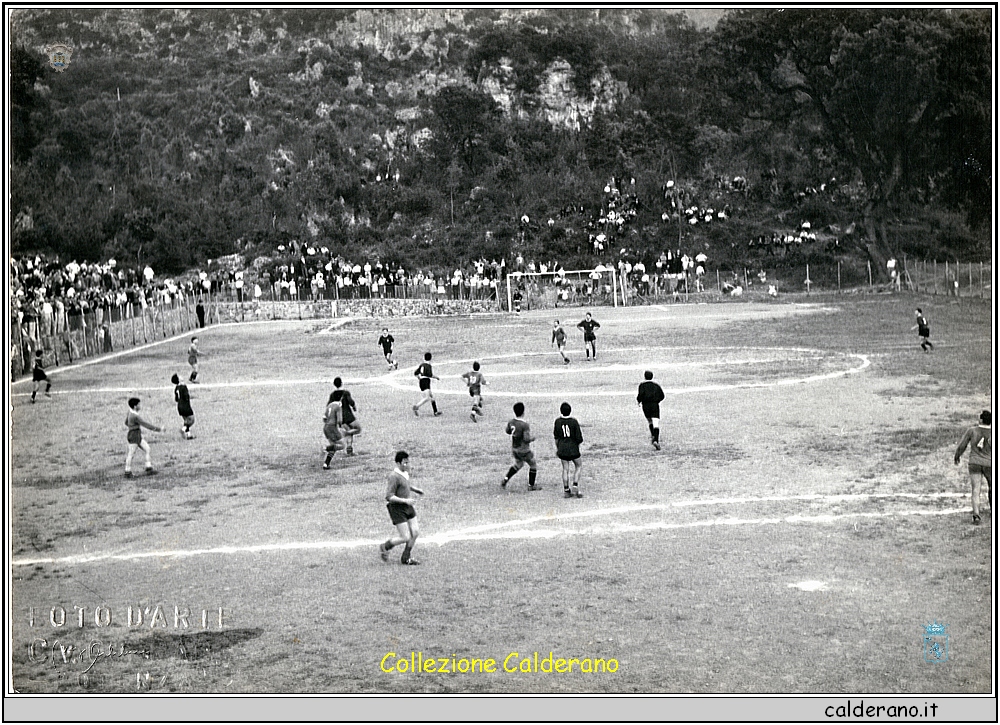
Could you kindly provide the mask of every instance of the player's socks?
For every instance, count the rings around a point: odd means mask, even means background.
[[[505,475],[504,480],[508,481],[517,473],[518,469],[512,466]]]
[[[528,482],[529,488],[536,488],[535,480],[536,482],[537,471],[536,469],[529,469]]]
[[[437,402],[433,400],[431,401],[432,407],[432,409],[435,415],[438,413],[438,409],[436,403]]]
[[[37,391],[33,391],[31,395],[31,402],[34,403],[36,398],[36,395]]]
[[[655,428],[651,428],[654,442],[659,442],[659,435],[660,431],[659,427],[653,427]]]
[[[327,453],[325,458],[324,465],[325,468],[329,468],[331,462],[334,455],[334,451],[333,453],[332,451]]]
[[[401,558],[401,563],[406,564],[409,560],[412,549],[412,545],[407,545],[402,553]]]
[[[651,435],[655,440],[655,435],[656,437],[654,426],[650,423],[648,426]]]

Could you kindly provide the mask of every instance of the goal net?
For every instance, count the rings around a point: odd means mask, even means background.
[[[613,268],[600,266],[594,269],[551,272],[515,272],[507,275],[507,299],[509,311],[540,309],[554,309],[558,307],[575,307],[609,305],[618,306],[618,284],[616,272]]]

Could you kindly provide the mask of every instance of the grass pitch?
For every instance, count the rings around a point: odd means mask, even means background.
[[[796,301],[597,309],[598,361],[584,361],[578,310],[541,311],[509,316],[227,325],[200,331],[202,384],[192,387],[196,440],[183,440],[168,378],[175,371],[185,378],[187,336],[52,373],[54,398],[29,404],[30,382],[13,385],[11,518],[14,687],[21,692],[517,692],[988,693],[992,668],[992,511],[972,527],[965,468],[951,465],[954,444],[992,398],[990,307],[921,297],[813,297]],[[380,561],[375,548],[392,530],[383,502],[385,478],[397,449],[410,452],[413,481],[428,492],[419,503],[418,568]],[[337,375],[358,401],[362,431],[351,459],[338,452],[331,471],[322,470],[322,411]],[[564,399],[584,427],[582,500],[563,500],[551,426]],[[543,490],[528,493],[526,468],[501,490],[511,447],[503,428],[517,399],[526,403]],[[146,434],[159,475],[124,479],[126,398],[141,396],[144,415],[166,431]],[[653,451],[634,393],[646,368],[665,389],[660,452]],[[384,672],[413,651],[426,658],[496,660],[495,672]],[[441,417],[410,411],[419,396],[412,373],[426,351],[432,352]],[[460,375],[479,359],[487,380],[484,419],[474,424]],[[538,658],[616,662],[614,672],[527,672]],[[948,625],[948,662],[927,664],[923,628],[934,621]],[[924,355],[909,328],[918,304],[931,320],[936,351]],[[569,324],[571,365],[565,367],[549,340],[555,316]],[[399,371],[388,372],[376,340],[384,323],[396,337]]]

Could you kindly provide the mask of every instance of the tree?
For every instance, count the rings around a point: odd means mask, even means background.
[[[30,158],[31,152],[38,141],[31,117],[34,111],[41,109],[42,103],[34,89],[35,82],[43,77],[43,67],[37,55],[21,46],[14,46],[11,50],[10,86],[11,90],[11,146],[13,161],[17,163],[24,163]]]
[[[455,158],[468,170],[474,174],[484,168],[489,158],[487,142],[487,137],[500,117],[499,109],[495,101],[488,94],[458,85],[442,88],[432,100],[432,107],[438,122],[435,130],[434,153],[445,170]]]
[[[726,15],[717,28],[712,48],[728,69],[727,83],[733,103],[741,105],[745,114],[788,127],[796,119],[821,130],[821,141],[828,144],[845,176],[860,178],[864,183],[863,215],[866,251],[881,272],[889,252],[885,221],[916,193],[930,194],[944,182],[961,177],[962,161],[955,154],[971,155],[984,169],[989,155],[988,124],[990,24],[988,14],[925,10],[851,10],[740,10]],[[960,118],[975,128],[974,151],[953,142],[947,130]],[[965,192],[948,197],[954,206],[965,207],[983,190],[967,187]]]

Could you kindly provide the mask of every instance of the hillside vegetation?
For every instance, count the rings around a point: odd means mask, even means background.
[[[712,250],[713,257],[738,260],[754,253],[748,240],[796,233],[807,219],[829,252],[868,256],[883,270],[885,258],[905,252],[978,261],[991,254],[991,23],[989,10],[729,10],[713,29],[698,29],[683,15],[657,10],[447,10],[57,9],[13,11],[11,67],[11,206],[14,253],[45,251],[80,260],[115,258],[177,272],[237,251],[250,259],[295,239],[353,258],[374,257],[420,267],[519,254],[582,266],[610,260],[625,247],[640,256],[675,248]],[[61,73],[49,67],[45,47],[56,41],[73,46],[70,65]],[[608,217],[608,200],[626,198],[622,218]]]

